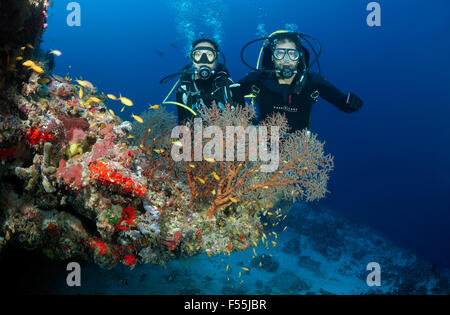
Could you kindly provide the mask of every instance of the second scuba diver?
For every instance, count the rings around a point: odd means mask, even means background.
[[[212,40],[203,38],[193,42],[190,57],[192,64],[188,64],[181,72],[176,75],[180,75],[179,83],[176,94],[178,118],[179,124],[188,122],[193,116],[192,111],[196,112],[203,106],[210,106],[214,100],[219,107],[229,106],[233,107],[238,104],[244,104],[245,100],[240,93],[236,93],[235,90],[239,85],[234,83],[224,65],[218,62],[220,53],[225,61],[224,56],[219,50],[218,44]],[[175,75],[172,75],[160,80],[162,82]]]
[[[241,51],[241,58],[246,65],[255,71],[251,72],[239,82],[242,95],[250,94],[257,103],[259,120],[263,120],[273,112],[280,112],[285,114],[291,127],[291,131],[309,129],[313,104],[317,102],[319,96],[335,106],[340,110],[347,113],[352,113],[361,109],[363,102],[358,96],[352,93],[344,94],[319,74],[309,70],[318,60],[320,52],[317,54],[311,43],[308,35],[283,31],[279,31],[273,36],[255,40],[247,44]],[[246,47],[255,42],[265,39],[268,45],[263,47],[264,51],[261,70],[257,68],[253,68],[246,63],[243,54]],[[301,44],[301,39],[305,40],[311,46],[316,58],[310,65],[310,52]]]

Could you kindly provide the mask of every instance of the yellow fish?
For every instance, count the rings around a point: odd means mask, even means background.
[[[75,80],[77,83],[83,87],[90,88],[88,89],[92,89],[95,87],[88,81]]]
[[[24,59],[22,58],[24,57],[20,57],[20,56],[15,59],[19,61]]]
[[[122,96],[121,95],[120,93],[120,97],[119,99],[124,105],[129,106],[133,106],[133,102],[129,99]]]
[[[286,225],[283,230],[284,232],[287,228],[287,227]]]
[[[36,65],[35,65],[31,67],[31,69],[38,73],[44,73],[44,69]]]
[[[272,241],[272,242],[274,248],[277,244],[275,241]]]
[[[195,168],[195,165],[191,164],[188,165],[192,168]]]
[[[162,149],[154,149],[153,151],[159,154],[164,152],[164,150]]]
[[[82,99],[84,95],[83,96],[83,92],[82,88],[80,88],[79,93],[79,98]]]
[[[259,262],[259,267],[262,267],[262,262]]]
[[[239,278],[241,278],[242,273],[240,271],[239,274]]]
[[[232,197],[229,197],[229,198],[233,203],[237,203],[238,201],[238,200]]]
[[[240,268],[245,271],[249,271],[249,269],[245,267]]]
[[[144,120],[140,117],[133,114],[131,115],[137,122],[138,120],[138,122],[143,124],[144,122]]]
[[[123,112],[125,108],[126,107],[122,107],[121,112]]]
[[[199,181],[203,184],[205,184],[205,180],[201,179],[203,178],[197,177]]]
[[[159,109],[159,105],[154,105],[149,107],[152,109]]]
[[[113,100],[117,100],[117,97],[112,94],[107,94],[107,97]]]
[[[35,64],[32,60],[28,60],[24,62],[23,65],[27,67],[31,67],[36,65]]]
[[[31,44],[27,44],[26,46],[31,49],[35,49],[34,48]]]
[[[126,138],[131,139],[135,137],[131,135],[130,135]]]
[[[109,112],[113,115],[111,116],[115,116],[115,114],[113,110],[111,109],[109,109]]]
[[[216,180],[220,180],[220,177],[216,174],[217,173],[213,171],[211,174],[212,175],[213,175]]]
[[[22,51],[25,50],[26,47],[24,46],[22,47],[21,48]]]
[[[211,158],[205,158],[205,161],[212,163],[216,162],[215,159]]]
[[[213,195],[217,195],[216,194],[215,188],[212,192]]]
[[[90,97],[88,100],[88,102],[90,102],[93,101],[91,102],[101,103],[101,100],[99,98],[95,97]]]
[[[229,269],[229,265],[227,265],[226,267],[226,271],[227,273]]]

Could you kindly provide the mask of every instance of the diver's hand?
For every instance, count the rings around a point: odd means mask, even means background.
[[[354,112],[358,111],[362,108],[363,104],[363,101],[355,94],[351,93],[349,94],[348,94],[346,102]]]

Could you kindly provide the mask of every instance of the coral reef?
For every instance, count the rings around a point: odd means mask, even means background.
[[[132,267],[139,263],[162,264],[169,259],[206,253],[210,255],[244,250],[257,244],[261,239],[267,243],[260,211],[266,211],[282,198],[287,197],[314,200],[324,197],[329,173],[333,166],[332,157],[323,153],[323,144],[306,131],[289,134],[286,117],[274,115],[264,122],[264,126],[280,125],[280,166],[276,171],[264,173],[259,171],[262,162],[252,161],[247,154],[243,161],[217,161],[205,160],[176,162],[171,154],[174,143],[170,133],[176,121],[161,108],[153,107],[146,114],[146,119],[138,124],[124,121],[105,106],[107,97],[88,82],[63,78],[51,73],[51,67],[28,51],[38,47],[40,34],[45,27],[47,1],[2,2],[2,15],[6,14],[3,8],[11,8],[9,20],[18,29],[26,23],[30,23],[27,33],[21,33],[4,48],[8,61],[28,60],[14,63],[18,70],[5,77],[4,67],[0,75],[3,87],[0,93],[0,249],[6,246],[39,250],[49,257],[58,259],[79,258],[92,261],[104,268],[111,268],[119,262]],[[202,112],[206,127],[249,126],[254,116],[254,109],[248,105],[222,110],[215,106]],[[243,145],[248,149],[252,144],[247,142]]]

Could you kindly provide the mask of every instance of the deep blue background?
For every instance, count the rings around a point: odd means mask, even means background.
[[[449,77],[450,35],[450,2],[446,0],[421,1],[411,0],[379,1],[382,9],[382,27],[367,27],[366,21],[368,0],[319,0],[299,1],[238,0],[216,1],[190,1],[200,8],[215,7],[220,10],[223,27],[222,49],[227,57],[227,65],[234,79],[238,80],[248,71],[239,59],[240,49],[245,43],[255,38],[258,23],[263,22],[268,33],[283,28],[287,22],[299,25],[298,31],[312,35],[321,41],[324,50],[321,58],[322,74],[344,92],[354,92],[363,98],[365,105],[360,113],[348,115],[321,100],[315,107],[311,126],[326,143],[326,150],[335,156],[336,169],[332,174],[329,187],[331,193],[322,203],[338,210],[344,215],[369,225],[382,232],[396,243],[409,248],[430,261],[450,267],[450,128],[447,123],[450,117]],[[49,13],[49,27],[44,37],[43,49],[60,49],[64,54],[57,58],[55,73],[64,75],[69,71],[71,77],[81,77],[92,82],[106,93],[123,94],[135,102],[134,113],[138,113],[151,104],[161,103],[171,86],[160,86],[158,82],[163,76],[178,71],[186,62],[184,48],[187,44],[186,39],[175,27],[180,22],[192,22],[208,36],[212,36],[211,30],[205,27],[201,15],[204,11],[193,10],[189,21],[180,21],[174,5],[176,1],[154,0],[150,1],[80,0],[82,12],[82,27],[70,27],[66,25],[66,5],[70,1],[56,1]],[[257,45],[247,53],[252,64],[256,63]],[[111,107],[118,113],[119,105],[111,102]],[[163,52],[165,56],[159,57],[155,50]],[[179,49],[172,48],[169,44],[175,44]]]

